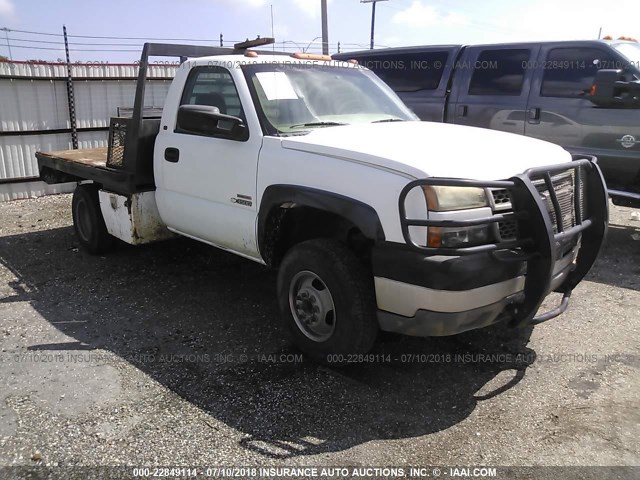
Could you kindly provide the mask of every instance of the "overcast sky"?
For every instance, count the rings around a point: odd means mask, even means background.
[[[278,41],[295,50],[305,49],[321,35],[320,0],[8,0],[0,0],[0,28],[59,34],[66,23],[69,35],[206,39],[217,40],[221,32],[227,41],[271,35],[271,6],[273,10],[274,35]],[[460,44],[505,42],[509,41],[583,39],[597,38],[601,26],[604,35],[640,37],[640,24],[637,17],[637,0],[619,0],[612,2],[573,0],[390,0],[377,3],[376,46],[399,46],[429,44]],[[359,0],[329,0],[329,38],[332,53],[337,50],[337,43],[341,42],[343,50],[368,48],[371,16],[371,4],[361,4]],[[72,37],[72,61],[84,60],[131,61],[137,58],[142,40],[118,40]],[[10,31],[6,33],[14,60],[39,59],[53,60],[63,56],[60,37]],[[0,55],[9,56],[5,32],[0,32]],[[86,51],[87,50],[133,50],[129,52]],[[311,50],[319,48],[318,44],[311,44]],[[115,46],[104,43],[127,44]]]

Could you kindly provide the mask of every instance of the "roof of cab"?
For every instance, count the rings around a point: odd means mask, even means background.
[[[234,54],[230,55],[223,55],[192,58],[187,60],[201,65],[204,64],[212,66],[223,66],[229,68],[239,68],[245,65],[262,64],[295,64],[316,65],[321,64],[342,67],[348,67],[353,68],[354,64],[346,61],[337,59],[328,61],[321,60],[298,59],[288,55],[265,55],[259,54],[256,56],[247,56],[243,54]]]

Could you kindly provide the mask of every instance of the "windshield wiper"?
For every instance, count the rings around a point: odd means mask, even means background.
[[[372,123],[379,123],[398,122],[404,122],[405,120],[398,118],[386,118],[388,119],[383,119],[371,122]]]
[[[349,125],[346,123],[327,121],[320,121],[318,122],[311,122],[302,124],[298,124],[290,126],[289,128],[312,127],[317,127],[336,126]]]

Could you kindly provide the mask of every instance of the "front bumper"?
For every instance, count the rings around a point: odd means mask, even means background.
[[[400,213],[403,235],[407,245],[386,245],[374,249],[373,262],[380,325],[383,330],[421,336],[449,335],[507,320],[516,326],[534,325],[556,317],[566,310],[572,291],[588,272],[595,261],[603,244],[608,222],[608,206],[606,185],[594,158],[575,158],[571,163],[530,170],[507,181],[488,182],[454,179],[422,179],[409,183],[400,195]],[[425,185],[471,186],[483,188],[509,190],[513,211],[481,219],[454,221],[442,221],[409,219],[406,215],[405,202],[410,191]],[[497,224],[506,221],[517,221],[517,238],[475,247],[459,248],[430,248],[415,244],[409,232],[410,227],[455,227]],[[552,175],[573,170],[572,223],[566,224],[568,204],[557,197]],[[553,291],[563,293],[563,298],[559,306],[551,311],[536,316],[543,301]],[[547,187],[543,196],[539,190],[541,182]],[[588,210],[584,206],[584,199],[588,199]]]

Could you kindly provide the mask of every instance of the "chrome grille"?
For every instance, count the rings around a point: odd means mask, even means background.
[[[493,208],[494,212],[506,213],[512,210],[511,197],[510,192],[506,189],[492,189],[491,193],[493,200]],[[518,233],[517,222],[513,220],[503,222],[499,222],[497,225],[498,241],[507,241],[516,240]]]
[[[511,203],[511,197],[507,189],[496,189],[492,191],[493,198],[495,206],[499,206]]]
[[[501,241],[508,241],[517,239],[518,230],[517,226],[517,222],[513,220],[503,222],[498,222],[498,230]]]
[[[533,183],[545,205],[550,215],[553,225],[554,233],[558,233],[561,230],[567,230],[577,225],[578,221],[575,208],[575,194],[577,184],[581,187],[578,192],[579,208],[581,214],[581,218],[585,218],[585,202],[584,189],[580,170],[571,169],[551,177],[551,182],[557,198],[560,209],[560,219],[557,218],[555,209],[544,178],[534,178]],[[576,183],[577,177],[579,181]]]
[[[551,177],[551,182],[559,203],[561,215],[562,229],[565,231],[577,225],[577,218],[575,208],[575,196],[576,187],[580,186],[578,190],[579,200],[578,204],[582,219],[586,218],[587,209],[584,184],[581,169],[569,169]],[[536,177],[532,179],[534,185],[545,205],[552,221],[554,233],[559,233],[559,224],[551,196],[548,191],[544,177]],[[497,214],[512,211],[512,200],[508,189],[492,189],[493,209]],[[499,240],[503,241],[514,240],[518,237],[517,221],[511,221],[498,223]]]

